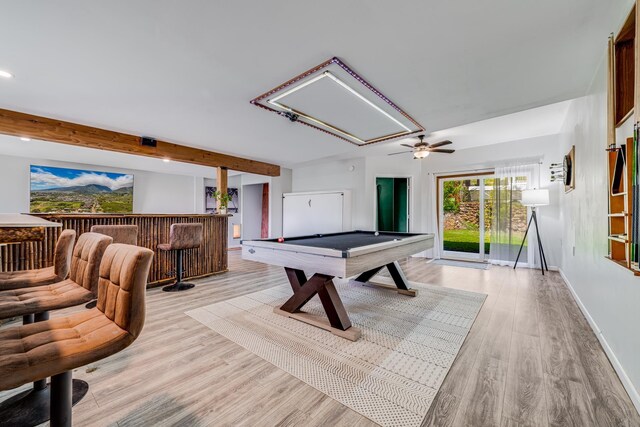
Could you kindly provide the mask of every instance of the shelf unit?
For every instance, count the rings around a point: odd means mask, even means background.
[[[614,151],[608,151],[609,191],[609,212],[608,216],[609,224],[609,258],[630,269],[632,268],[630,238],[632,223],[632,193],[631,188],[633,168],[631,164],[634,144],[633,138],[628,138],[626,142]],[[617,187],[614,194],[614,183],[620,183]]]
[[[638,231],[635,227],[635,215],[640,215],[640,206],[635,198],[640,182],[636,182],[638,164],[636,130],[633,136],[616,142],[616,130],[632,120],[635,129],[640,121],[640,56],[640,43],[636,43],[636,39],[640,37],[640,8],[634,5],[621,28],[609,38],[608,60],[607,105],[607,145],[608,195],[609,209],[607,217],[609,228],[607,239],[609,250],[607,258],[640,277],[640,269],[637,262],[638,256]]]

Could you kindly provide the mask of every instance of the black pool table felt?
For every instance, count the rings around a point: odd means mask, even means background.
[[[400,240],[407,237],[415,236],[415,234],[399,233],[390,233],[380,232],[377,237],[373,232],[352,232],[348,233],[331,234],[315,236],[296,237],[289,239],[285,238],[283,243],[294,245],[333,249],[341,251],[347,251],[354,248],[372,245],[396,240]],[[277,241],[275,238],[273,241]]]

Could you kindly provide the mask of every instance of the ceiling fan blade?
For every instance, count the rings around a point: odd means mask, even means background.
[[[404,152],[399,152],[387,154],[390,155],[388,156],[395,155],[408,153],[412,153],[414,151],[402,151]]]
[[[453,153],[456,151],[452,149],[433,149],[429,148],[428,150],[429,152],[444,153]]]
[[[400,144],[400,145],[413,149],[414,147],[413,145],[405,144]]]
[[[435,148],[446,145],[452,144],[452,141],[448,140],[444,140],[446,141],[442,141],[434,143],[429,145],[430,148]]]

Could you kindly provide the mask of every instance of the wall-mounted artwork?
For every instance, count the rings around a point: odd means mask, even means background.
[[[134,176],[129,174],[112,173],[43,166],[30,165],[30,213],[133,213],[133,190]]]
[[[217,191],[217,187],[213,187],[205,186],[205,208],[207,213],[217,213],[217,206],[216,201],[213,195]],[[230,196],[231,196],[231,200],[228,204],[227,211],[229,213],[238,213],[239,209],[239,192],[238,188],[228,188],[227,191]]]
[[[575,189],[575,146],[572,147],[568,154],[565,155],[563,161],[563,172],[564,178],[565,192],[567,193]]]

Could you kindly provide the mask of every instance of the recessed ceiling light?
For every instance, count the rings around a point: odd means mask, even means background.
[[[14,77],[13,74],[9,73],[8,71],[0,70],[0,77],[6,78],[9,79]]]
[[[163,162],[168,163],[170,162],[170,159],[169,158],[165,158],[164,157]]]
[[[23,141],[28,142],[26,141],[31,141],[31,138],[25,137],[20,137],[20,140]]]

